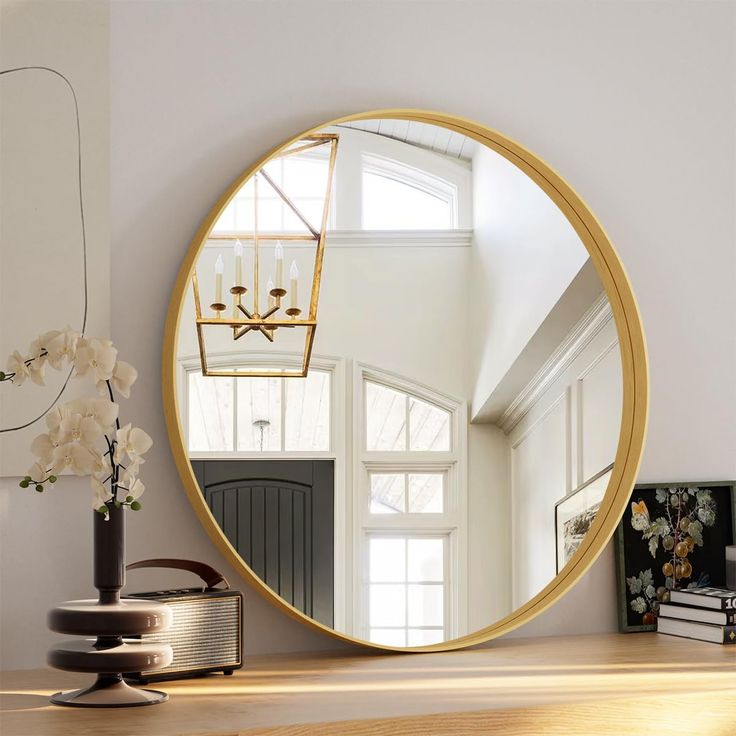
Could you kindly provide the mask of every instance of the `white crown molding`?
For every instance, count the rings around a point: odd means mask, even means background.
[[[326,248],[377,247],[471,247],[473,240],[473,229],[452,229],[448,230],[328,230],[326,242]],[[224,232],[221,237],[208,239],[204,245],[208,248],[220,248],[231,249],[237,235]],[[314,241],[295,241],[283,240],[284,249],[299,248],[314,248]],[[245,243],[249,238],[241,234],[241,238]]]
[[[497,423],[505,433],[509,434],[538,401],[544,393],[563,373],[601,331],[612,318],[612,311],[607,297],[604,293],[591,307],[531,380],[508,406]]]

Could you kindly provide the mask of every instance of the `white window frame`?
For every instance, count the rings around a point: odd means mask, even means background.
[[[354,419],[353,447],[352,550],[353,565],[352,636],[367,639],[369,633],[368,608],[368,540],[371,535],[390,535],[447,536],[445,591],[445,638],[455,638],[467,632],[467,405],[465,401],[439,392],[393,373],[355,362],[353,374],[352,407]],[[436,406],[450,413],[451,442],[449,451],[367,451],[366,446],[366,414],[364,385],[366,380],[403,393]],[[416,513],[372,514],[370,510],[370,485],[369,476],[370,472],[447,472],[447,478],[442,513]]]

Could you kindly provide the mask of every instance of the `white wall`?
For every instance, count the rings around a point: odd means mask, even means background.
[[[471,416],[478,415],[499,383],[587,260],[588,254],[573,228],[549,197],[527,175],[496,152],[483,146],[476,146],[473,158],[474,231],[473,266],[474,333],[484,337],[474,346],[473,365],[475,377]]]
[[[589,321],[590,326],[573,353],[564,357],[540,379],[548,382],[548,386],[531,401],[509,434],[510,465],[512,602],[515,607],[527,601],[545,587],[556,574],[555,547],[554,505],[563,497],[606,468],[614,460],[620,427],[622,396],[622,373],[615,326],[606,304],[607,322]]]
[[[289,25],[283,23],[285,3],[182,2],[115,3],[111,14],[113,269],[118,287],[112,295],[113,334],[124,355],[142,370],[130,414],[153,434],[156,445],[146,466],[146,511],[131,520],[129,544],[133,558],[152,555],[166,542],[168,553],[208,560],[236,579],[211,545],[185,500],[168,448],[160,404],[160,347],[168,295],[188,241],[224,186],[262,152],[298,131],[347,112],[393,106],[440,108],[484,122],[508,134],[544,157],[581,192],[607,229],[625,263],[641,308],[649,345],[652,391],[648,442],[640,478],[645,481],[736,477],[736,371],[734,265],[734,130],[736,123],[733,4],[716,2],[466,2],[459,13],[456,3],[289,2]],[[43,609],[53,601],[91,591],[87,543],[90,527],[84,487],[59,525],[52,499],[22,499],[11,521],[44,540],[38,555],[23,554],[28,606],[9,585],[18,606],[3,603],[3,626],[13,626],[3,657],[4,666],[37,666],[46,644]],[[571,594],[515,635],[578,633],[615,629],[615,599],[611,545]],[[247,596],[246,651],[298,650],[332,647],[334,642],[277,613],[257,596]],[[65,38],[71,46],[78,38],[71,32]],[[249,53],[242,53],[245,28]],[[3,517],[3,538],[11,522]]]

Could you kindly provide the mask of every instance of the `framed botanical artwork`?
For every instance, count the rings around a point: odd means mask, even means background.
[[[722,482],[645,484],[635,486],[630,503],[616,531],[616,551],[619,627],[622,632],[655,631],[659,604],[669,600],[671,590],[707,586],[722,587],[726,581],[725,547],[734,543],[736,531],[736,483]]]
[[[559,572],[571,558],[579,546],[592,525],[606,491],[614,465],[610,465],[587,481],[555,504],[556,571]]]

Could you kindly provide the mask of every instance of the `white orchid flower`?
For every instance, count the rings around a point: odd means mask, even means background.
[[[125,398],[130,398],[130,390],[133,383],[137,380],[138,374],[137,370],[129,363],[118,360],[113,371],[112,382],[113,387]],[[106,386],[103,382],[101,387],[98,382],[98,387],[103,393],[106,389]]]
[[[120,463],[124,459],[125,455],[133,462],[138,464],[144,462],[141,456],[150,449],[153,443],[152,439],[146,432],[139,428],[134,428],[130,423],[117,430],[116,435],[117,444],[115,450],[114,459],[115,463]]]
[[[31,380],[38,385],[45,385],[44,378],[46,365],[48,357],[45,345],[59,334],[57,330],[44,334],[32,342],[29,348],[29,357],[31,361],[28,367]]]
[[[133,500],[137,500],[145,491],[145,486],[140,479],[136,479],[131,485],[127,486],[128,491],[125,491],[126,497],[132,497]]]
[[[99,480],[93,476],[90,479],[90,483],[93,493],[92,507],[96,510],[103,506],[108,499],[110,498],[111,494],[108,488]]]
[[[30,375],[29,367],[26,364],[26,360],[16,349],[9,357],[7,362],[6,373],[15,373],[13,380],[17,386],[21,386]]]
[[[110,380],[115,366],[117,351],[113,346],[111,341],[98,338],[83,338],[78,341],[75,359],[76,376],[84,376],[90,371],[96,381],[105,381]]]
[[[29,469],[28,474],[33,481],[37,483],[43,483],[48,477],[47,463],[41,461],[37,462]]]
[[[30,379],[38,385],[45,385],[44,377],[45,373],[46,363],[43,358],[37,358],[30,363],[28,367]]]
[[[52,457],[52,472],[57,475],[64,471],[71,471],[78,475],[85,475],[91,472],[95,459],[93,453],[87,448],[76,442],[72,442],[57,446],[54,451]]]
[[[118,417],[119,411],[119,405],[116,403],[104,398],[91,398],[89,399],[80,399],[74,400],[65,405],[72,414],[78,414],[95,420],[104,432],[112,427]]]
[[[60,443],[64,444],[72,442],[77,442],[89,449],[95,445],[102,435],[102,430],[96,419],[89,417],[85,417],[80,414],[71,414],[61,422],[59,429],[60,431]]]
[[[39,458],[39,462],[49,465],[53,456],[54,451],[58,447],[59,443],[55,441],[50,435],[45,433],[37,436],[31,443],[31,451],[35,456]]]
[[[109,457],[92,448],[89,448],[93,456],[93,464],[90,472],[97,479],[104,483],[112,474],[112,466]]]
[[[73,413],[70,407],[70,403],[57,406],[46,414],[45,419],[47,426],[52,433],[58,431],[62,421]]]
[[[47,361],[57,370],[62,367],[62,363],[66,360],[72,360],[75,356],[79,339],[79,333],[68,327],[60,332],[56,331],[48,333],[40,338],[42,341],[47,353]]]

